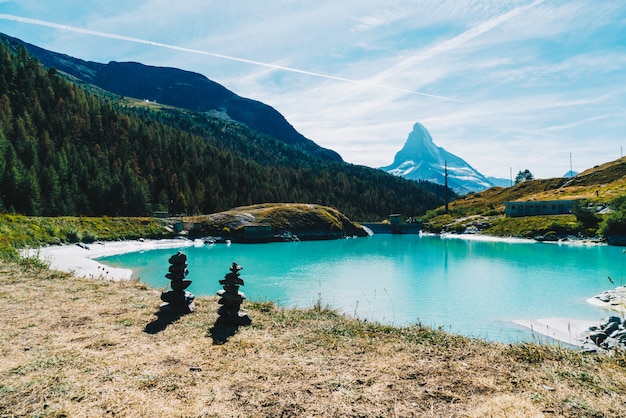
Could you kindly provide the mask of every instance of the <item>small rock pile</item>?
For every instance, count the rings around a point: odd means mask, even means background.
[[[170,263],[169,272],[164,276],[171,281],[171,286],[172,290],[166,292],[162,292],[161,299],[164,303],[160,307],[161,311],[183,314],[193,313],[195,309],[194,302],[195,296],[191,293],[185,290],[190,286],[191,280],[184,280],[188,273],[187,265],[187,258],[184,253],[179,252],[168,259]]]
[[[602,306],[615,310],[619,311],[625,309],[626,299],[626,287],[622,286],[619,286],[614,289],[608,290],[592,298],[601,303]]]
[[[221,298],[217,301],[221,306],[218,310],[219,319],[222,323],[230,325],[247,325],[251,323],[250,319],[247,315],[239,313],[242,302],[245,298],[244,293],[239,291],[239,287],[244,285],[244,281],[240,276],[240,271],[244,268],[233,261],[229,271],[219,283],[223,286],[223,290],[219,290],[217,294]]]
[[[601,321],[599,325],[590,327],[588,333],[582,346],[583,351],[590,352],[604,352],[618,349],[622,350],[626,350],[626,322],[616,316],[609,316]]]

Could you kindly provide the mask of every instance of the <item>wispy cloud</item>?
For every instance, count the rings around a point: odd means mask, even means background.
[[[8,20],[48,27],[56,29],[74,32],[82,34],[131,42],[157,47],[170,49],[182,52],[201,55],[269,68],[275,70],[291,72],[309,76],[362,85],[362,86],[396,91],[402,93],[423,96],[441,100],[460,101],[458,99],[389,86],[381,84],[358,80],[326,74],[275,64],[210,52],[173,45],[111,33],[97,31],[39,20],[4,14],[0,14],[0,19]]]
[[[482,35],[519,15],[529,9],[543,2],[543,0],[538,0],[529,5],[518,7],[512,10],[484,21],[453,37],[428,47],[421,51],[417,51],[412,57],[403,61],[399,64],[387,71],[392,74],[403,71],[429,59],[461,47],[475,38]],[[378,77],[385,78],[385,74],[379,74]]]

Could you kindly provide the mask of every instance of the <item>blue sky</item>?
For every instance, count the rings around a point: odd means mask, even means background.
[[[320,145],[338,151],[347,162],[375,167],[390,165],[417,121],[424,124],[438,145],[464,159],[485,175],[507,178],[527,168],[538,178],[563,176],[570,168],[570,157],[575,172],[621,157],[626,150],[626,3],[621,0],[458,0],[454,1],[406,0],[183,0],[110,0],[105,2],[84,0],[0,0],[0,31],[50,50],[97,62],[134,61],[150,65],[171,66],[200,73],[240,95],[262,101],[278,109],[297,130]]]

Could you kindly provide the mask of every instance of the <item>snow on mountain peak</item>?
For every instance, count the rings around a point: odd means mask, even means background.
[[[463,160],[440,147],[436,146],[429,132],[421,123],[416,122],[402,149],[396,153],[393,164],[379,169],[392,174],[414,180],[425,180],[445,185],[445,172],[447,166],[449,187],[458,193],[463,194],[471,192],[481,191],[494,186],[488,179]]]

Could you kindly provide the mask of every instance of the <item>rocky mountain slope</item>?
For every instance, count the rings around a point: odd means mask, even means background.
[[[409,135],[404,146],[396,155],[392,164],[381,169],[392,174],[415,180],[425,180],[445,185],[446,166],[448,178],[448,186],[458,193],[463,194],[485,190],[495,185],[461,158],[450,153],[441,147],[436,146],[428,130],[421,123],[415,123],[413,130]]]

